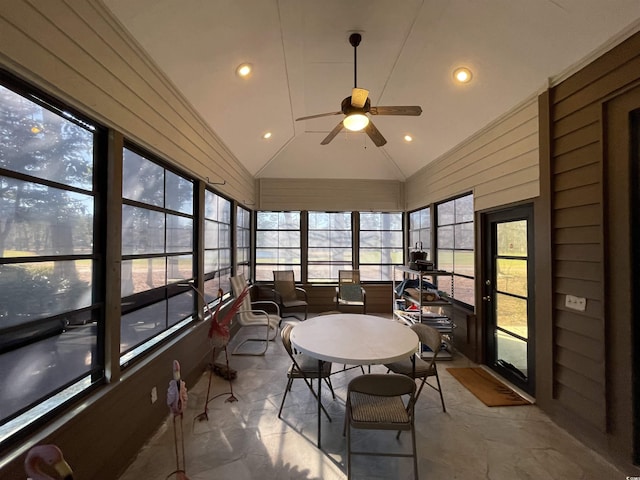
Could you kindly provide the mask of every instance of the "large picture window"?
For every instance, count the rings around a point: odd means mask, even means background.
[[[246,280],[251,280],[251,216],[250,211],[240,206],[237,206],[236,213],[237,220],[236,225],[236,256],[237,274],[243,274]]]
[[[387,281],[392,279],[393,273],[393,265],[400,265],[404,264],[403,245],[403,217],[402,213],[361,212],[359,216],[360,233],[359,252],[359,267],[362,281]]]
[[[418,249],[420,248],[427,253],[427,260],[433,260],[431,249],[431,207],[427,207],[409,213],[409,245],[410,249]]]
[[[275,212],[263,211],[257,213],[256,236],[256,281],[273,281],[273,270],[293,270],[296,280],[301,280],[301,255],[300,212]]]
[[[342,269],[351,269],[353,265],[353,242],[351,212],[309,212],[308,229],[308,282],[334,282],[338,280],[338,271]]]
[[[474,260],[474,218],[473,195],[471,194],[440,203],[436,205],[437,223],[437,267],[441,269],[454,272],[454,298],[458,301],[473,307],[475,305],[474,292],[475,265]],[[443,290],[448,290],[443,285]]]
[[[121,294],[123,298],[123,313],[121,321],[121,363],[125,363],[174,329],[193,312],[193,292],[190,291],[169,297],[168,285],[193,279],[194,217],[194,185],[192,181],[169,170],[132,147],[125,147],[123,153],[123,181]]]
[[[206,189],[205,194],[205,240],[204,249],[205,297],[209,303],[216,298],[218,289],[221,288],[226,295],[230,290],[231,258],[231,201]]]
[[[104,360],[100,350],[103,312],[92,288],[99,273],[96,265],[100,258],[100,241],[96,236],[96,207],[99,194],[94,176],[96,146],[104,132],[87,120],[33,91],[3,76],[0,80],[0,366],[0,438],[2,442],[104,377]]]

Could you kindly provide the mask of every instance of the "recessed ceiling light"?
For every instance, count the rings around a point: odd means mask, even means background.
[[[271,132],[267,132],[263,134],[263,139],[267,139],[271,138],[272,134]]]
[[[453,73],[454,78],[457,83],[464,84],[470,82],[472,78],[472,73],[470,69],[466,67],[460,67],[455,69]]]
[[[407,134],[407,135],[404,136],[404,139],[406,142],[410,142],[414,139],[413,138],[412,136]]]
[[[246,78],[251,74],[252,70],[252,65],[248,63],[244,63],[240,65],[239,65],[236,70],[237,75],[243,78]]]

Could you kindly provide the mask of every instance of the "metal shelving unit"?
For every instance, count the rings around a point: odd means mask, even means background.
[[[451,358],[453,331],[455,327],[453,320],[453,308],[452,301],[454,293],[453,288],[453,273],[439,270],[429,271],[423,271],[415,270],[405,266],[395,266],[393,280],[393,307],[394,317],[409,325],[416,323],[422,323],[434,327],[442,333],[444,341],[442,350],[437,357],[443,360]],[[449,277],[449,288],[448,292],[439,287],[438,279],[444,277]],[[422,351],[421,356],[427,359],[430,355],[431,351]],[[400,271],[402,280],[397,280],[400,276],[396,273]]]

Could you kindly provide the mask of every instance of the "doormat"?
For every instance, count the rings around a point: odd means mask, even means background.
[[[531,403],[509,387],[481,368],[456,368],[452,367],[445,369],[481,401],[490,407],[501,406],[531,405]]]

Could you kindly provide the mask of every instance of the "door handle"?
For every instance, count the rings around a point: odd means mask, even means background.
[[[491,302],[491,296],[483,296],[482,299],[483,300],[487,302]]]

